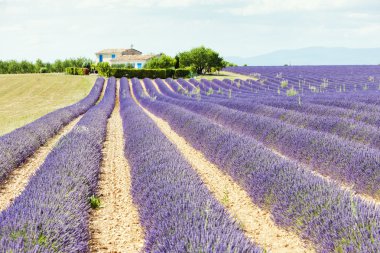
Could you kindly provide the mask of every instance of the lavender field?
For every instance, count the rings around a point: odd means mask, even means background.
[[[380,252],[380,66],[284,66],[280,67],[228,67],[225,71],[248,76],[248,80],[234,79],[131,79],[99,78],[86,98],[73,105],[53,112],[0,138],[0,252],[354,252]],[[40,150],[48,147],[48,155],[42,156]],[[31,168],[32,172],[26,176],[25,168]],[[60,140],[54,143],[48,141],[54,137]],[[78,124],[67,126],[76,119]]]

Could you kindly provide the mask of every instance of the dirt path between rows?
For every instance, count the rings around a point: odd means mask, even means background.
[[[255,243],[267,250],[274,252],[315,252],[312,246],[301,240],[297,235],[292,232],[287,231],[277,226],[272,219],[270,213],[261,209],[252,202],[248,194],[228,175],[224,173],[213,164],[206,159],[202,153],[195,149],[183,138],[173,131],[168,123],[150,112],[139,104],[132,91],[133,99],[155,123],[166,136],[176,147],[197,172],[205,184],[215,197],[237,221],[241,226],[247,236]]]
[[[343,191],[347,191],[351,196],[355,196],[370,204],[380,205],[380,200],[373,197],[367,194],[361,193],[356,192],[353,185],[349,185],[345,182],[336,180],[326,175],[320,173],[314,168],[308,165],[295,160],[285,155],[276,149],[272,148],[269,149],[275,154],[283,159],[297,164],[303,169],[312,173],[313,175],[318,177],[324,180],[324,181],[333,183],[339,188]]]
[[[139,216],[137,208],[132,202],[131,189],[131,178],[129,165],[124,155],[124,143],[122,121],[120,114],[119,89],[119,81],[117,87],[117,94],[115,107],[108,121],[107,130],[107,135],[103,150],[103,160],[100,175],[98,192],[101,202],[101,208],[91,211],[90,223],[91,239],[90,244],[91,252],[107,252],[111,253],[132,252],[140,252],[144,244],[144,233],[139,221]]]
[[[169,83],[165,80],[163,80],[164,83],[172,92],[176,92],[174,90]]]
[[[30,179],[35,173],[43,163],[48,155],[62,137],[72,130],[73,128],[83,116],[80,116],[74,120],[67,125],[62,128],[55,136],[50,139],[42,146],[30,157],[27,160],[24,164],[12,171],[8,177],[0,186],[0,211],[5,209],[13,202],[16,197],[20,195],[27,185]]]
[[[157,91],[158,93],[162,95],[162,93],[157,84],[155,81],[156,80],[151,80],[153,85]]]
[[[334,183],[340,188],[344,191],[348,191],[350,195],[359,197],[360,198],[366,202],[370,204],[374,204],[378,205],[380,204],[380,200],[373,197],[367,194],[359,193],[355,191],[353,185],[348,185],[343,182],[335,180],[330,177],[326,175],[320,174],[319,172],[308,165],[299,162],[283,154],[279,151],[274,148],[270,148],[271,151],[281,158],[294,163],[298,164],[304,169],[309,171],[314,175],[321,178],[326,181]],[[213,123],[217,124],[222,127],[227,127],[222,125],[217,122]],[[169,83],[167,85],[170,87]],[[175,91],[171,89],[173,92]]]

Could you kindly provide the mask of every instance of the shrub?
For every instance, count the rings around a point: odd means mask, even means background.
[[[88,68],[81,68],[69,67],[65,69],[65,73],[71,75],[89,75],[90,71]]]
[[[166,78],[173,78],[175,74],[175,69],[166,69]]]
[[[109,72],[110,76],[113,76],[117,78],[126,77],[131,78],[135,77],[141,79],[146,78],[150,78],[154,79],[157,78],[165,79],[166,77],[166,70],[164,69],[137,69],[117,68],[111,68]]]
[[[160,54],[148,60],[144,66],[144,68],[149,69],[165,69],[174,68],[176,63],[176,59],[164,54]]]
[[[74,75],[74,67],[69,67],[65,68],[65,73],[70,75]]]
[[[152,79],[159,78],[163,79],[168,78],[183,78],[190,77],[191,73],[190,69],[175,69],[177,70],[171,69],[143,69],[119,68],[111,68],[107,69],[108,62],[107,65],[99,67],[99,63],[97,68],[99,75],[105,76],[110,77],[108,76],[113,76],[117,78],[127,77],[128,78],[140,78],[138,79],[150,78]]]
[[[191,71],[189,69],[185,69],[181,68],[180,69],[176,69],[174,74],[174,78],[187,78],[191,76]]]
[[[112,64],[112,68],[126,68],[126,64]]]
[[[100,62],[102,63],[98,63],[96,67],[97,70],[99,75],[107,77],[111,76],[110,73],[111,69],[111,65],[110,67],[109,63],[105,62]]]
[[[289,96],[294,96],[298,94],[297,90],[294,89],[294,88],[290,88],[292,89],[288,89],[286,92],[286,95]]]
[[[48,73],[48,69],[45,67],[41,67],[39,71],[39,73]]]
[[[288,80],[282,80],[280,84],[281,88],[286,88],[288,85]]]
[[[101,203],[99,198],[93,195],[93,197],[92,195],[89,199],[90,205],[92,209],[96,209],[99,208]]]
[[[76,68],[77,75],[89,75],[89,71],[90,72],[88,68]]]

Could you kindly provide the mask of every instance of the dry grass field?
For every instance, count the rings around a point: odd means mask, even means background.
[[[0,135],[7,133],[32,121],[50,112],[62,107],[69,105],[78,101],[87,95],[96,80],[96,76],[69,76],[61,74],[24,74],[20,75],[0,75]]]

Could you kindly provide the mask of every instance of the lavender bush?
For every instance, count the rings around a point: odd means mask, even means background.
[[[131,166],[132,180],[132,191],[133,199],[139,205],[140,218],[146,234],[144,252],[262,252],[259,248],[253,245],[244,235],[242,231],[212,196],[196,173],[172,144],[160,131],[155,125],[133,101],[129,93],[127,79],[122,78],[120,94],[121,102],[121,112],[125,137],[125,154]],[[139,85],[138,79],[132,79],[133,86]],[[138,91],[140,97],[142,90]]]
[[[161,102],[159,97],[154,101],[142,97],[138,97],[142,104],[157,115],[168,121],[172,128],[185,138],[196,148],[204,153],[206,157],[232,176],[250,195],[254,202],[270,210],[276,222],[281,225],[291,227],[319,246],[318,251],[323,252],[376,252],[380,247],[380,214],[378,207],[348,193],[342,190],[339,186],[321,179],[305,169],[292,162],[282,159],[253,139],[236,133],[210,121],[192,112],[166,102]],[[134,85],[138,95],[141,87]],[[201,104],[204,108],[209,109],[206,104]],[[214,116],[218,116],[215,112]]]
[[[89,252],[88,243],[89,239],[88,222],[90,205],[89,198],[95,193],[102,155],[102,144],[105,139],[107,120],[113,109],[115,101],[116,82],[114,78],[110,78],[102,101],[90,109],[70,132],[60,140],[56,146],[48,156],[43,164],[29,182],[22,194],[14,200],[10,207],[3,211],[0,215],[0,248],[2,252]],[[102,83],[103,79],[98,82]]]
[[[98,78],[89,94],[83,99],[77,103],[72,105],[52,112],[32,122],[5,135],[0,137],[0,184],[14,168],[20,165],[40,147],[45,144],[47,140],[56,134],[61,128],[80,115],[86,112],[90,107],[94,105],[99,98],[103,87],[104,82],[104,78]]]

